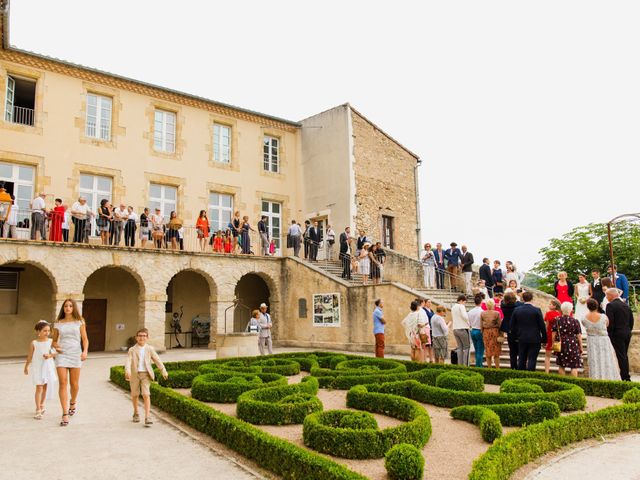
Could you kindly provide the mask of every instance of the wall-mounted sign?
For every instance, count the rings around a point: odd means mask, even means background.
[[[119,323],[115,325],[115,326],[116,331],[124,331],[125,329],[125,324]]]
[[[327,294],[313,294],[313,325],[319,327],[339,327],[341,322],[340,309],[340,295],[337,293],[331,293]]]

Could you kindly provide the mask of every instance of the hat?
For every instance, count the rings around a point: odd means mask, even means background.
[[[370,242],[366,242],[363,244],[363,248],[366,248],[367,246],[371,246],[371,243]]]
[[[261,303],[260,306],[260,308],[267,308],[267,307],[266,303]]]
[[[453,247],[457,247],[457,243],[455,242],[451,242],[450,246]]]

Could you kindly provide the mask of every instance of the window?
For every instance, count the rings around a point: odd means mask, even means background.
[[[382,215],[383,231],[383,246],[390,249],[394,249],[393,224],[393,217]]]
[[[264,138],[263,152],[264,156],[264,161],[263,165],[264,171],[279,173],[279,139],[274,137],[266,136]]]
[[[231,159],[231,127],[219,124],[214,124],[213,148],[214,154],[214,161],[222,163],[230,163]]]
[[[233,197],[230,195],[212,192],[209,194],[209,219],[211,231],[225,230],[231,221],[233,213]]]
[[[281,221],[281,204],[279,203],[262,200],[262,210],[261,214],[267,217],[267,228],[270,239],[275,239],[276,253],[280,253]]]
[[[0,181],[5,181],[5,190],[16,197],[16,204],[18,208],[18,222],[22,222],[26,219],[30,218],[30,214],[29,210],[31,201],[34,197],[34,186],[35,168],[30,166],[0,162]]]
[[[161,110],[155,110],[154,121],[154,148],[158,151],[169,153],[175,153],[176,122],[176,114],[172,112]]]
[[[171,211],[177,211],[177,189],[176,187],[150,183],[149,204],[150,212],[155,213],[155,208],[160,208],[161,213],[167,222],[168,222]]]
[[[86,135],[86,136],[103,140],[110,141],[111,129],[112,107],[112,98],[89,93],[87,97]]]
[[[92,212],[96,212],[102,199],[107,199],[110,203],[112,200],[112,179],[111,177],[88,174],[80,174],[80,178],[79,193],[87,199],[87,204]],[[96,219],[95,215],[92,219],[92,227],[91,231],[96,234]]]
[[[36,83],[36,81],[12,76],[8,76],[7,80],[5,110],[5,120],[9,122],[25,125],[34,126],[34,120]]]
[[[10,315],[18,313],[18,299],[19,277],[19,271],[8,270],[0,270],[0,315]]]

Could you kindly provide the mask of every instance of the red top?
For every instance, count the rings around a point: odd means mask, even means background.
[[[231,253],[232,251],[232,244],[229,238],[225,243],[224,248],[225,253]]]
[[[223,251],[223,247],[222,238],[217,236],[214,238],[214,242],[213,249],[217,252],[221,252]]]
[[[545,315],[544,320],[546,324],[547,342],[545,348],[546,351],[552,351],[552,328],[555,320],[561,316],[561,312],[553,310],[549,310]]]
[[[558,284],[557,287],[557,298],[561,303],[568,302],[573,303],[573,301],[568,292],[569,290],[569,285],[567,284],[563,286],[563,285]]]

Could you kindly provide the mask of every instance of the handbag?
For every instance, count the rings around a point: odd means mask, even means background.
[[[561,339],[559,335],[555,335],[552,344],[552,351],[556,353],[560,353],[562,350],[562,344]]]
[[[497,338],[496,339],[499,344],[503,344],[506,340],[506,335],[505,337],[504,332],[500,332]]]

